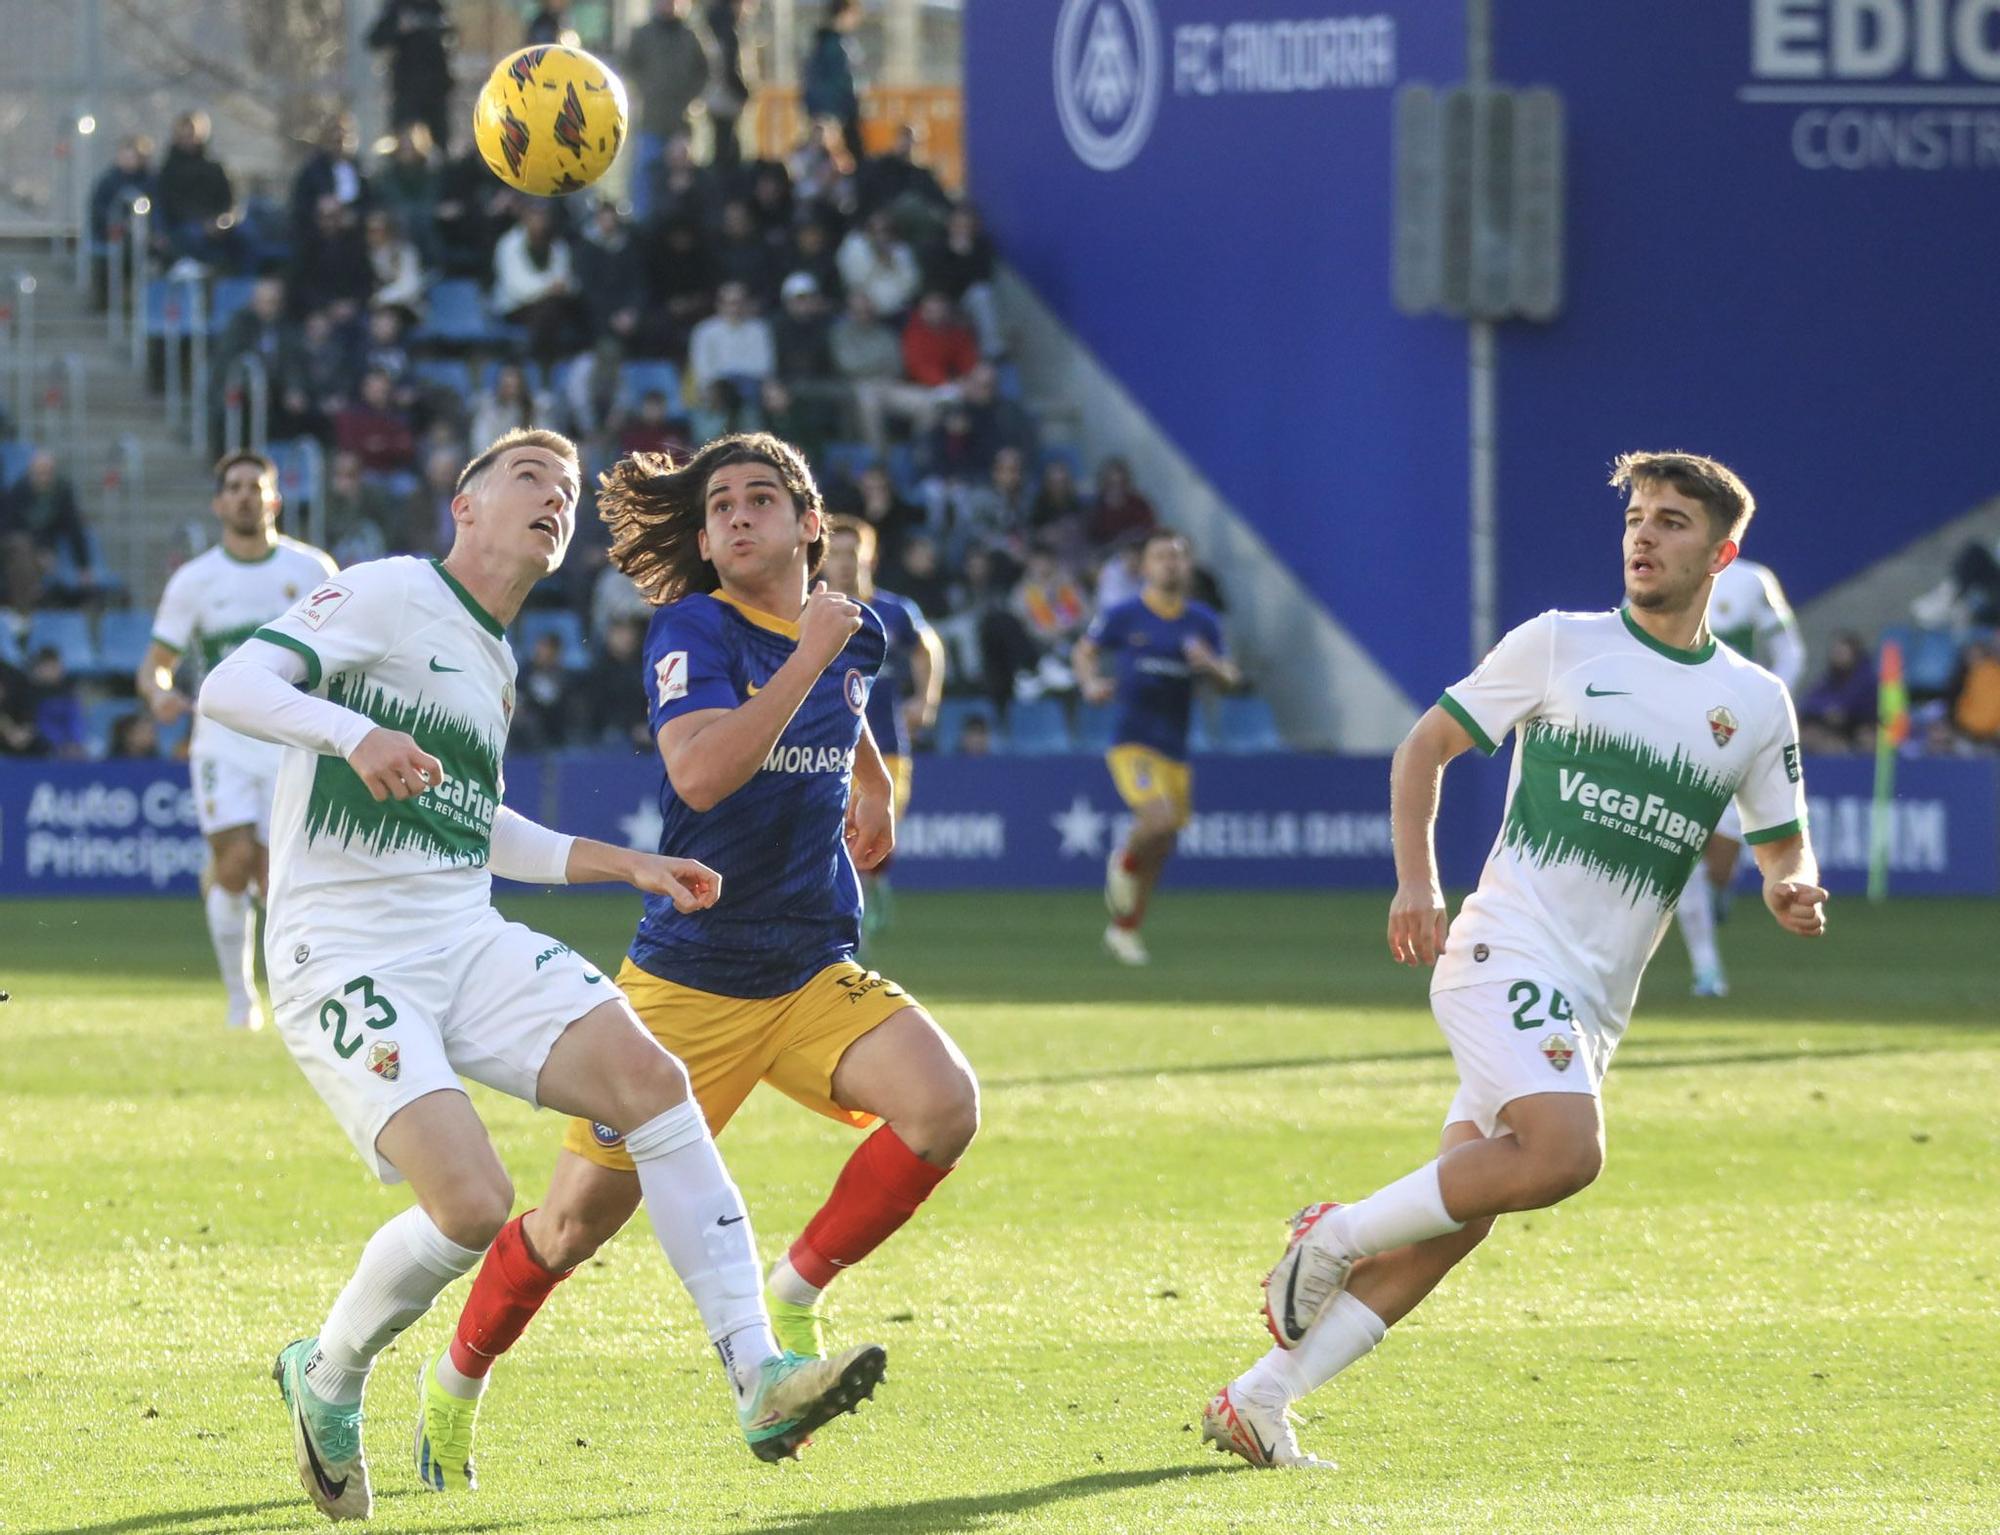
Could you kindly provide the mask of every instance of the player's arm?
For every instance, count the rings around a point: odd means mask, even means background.
[[[667,776],[677,796],[693,810],[704,813],[749,781],[762,765],[817,679],[861,626],[863,610],[848,597],[829,592],[824,582],[816,584],[799,621],[799,637],[793,653],[757,694],[733,708],[696,709],[666,720],[656,736]]]
[[[174,675],[182,653],[179,649],[155,637],[150,643],[135,675],[135,691],[155,720],[162,725],[170,724],[189,712],[194,703],[174,686]]]
[[[1753,845],[1753,852],[1764,879],[1763,891],[1765,902],[1780,926],[1800,936],[1815,937],[1823,935],[1826,926],[1824,908],[1829,893],[1818,884],[1819,866],[1803,829],[1793,835]]]
[[[1116,691],[1113,682],[1102,674],[1100,667],[1101,652],[1098,644],[1090,633],[1077,640],[1072,652],[1071,663],[1082,696],[1090,703],[1101,704],[1110,701]]]
[[[721,877],[700,862],[639,851],[554,831],[503,806],[497,812],[491,829],[489,869],[500,877],[532,884],[624,883],[648,894],[665,895],[683,914],[711,907],[719,896]]]
[[[1788,692],[1781,692],[1765,739],[1737,791],[1736,802],[1745,828],[1744,840],[1751,846],[1762,874],[1764,901],[1781,927],[1800,936],[1815,937],[1824,933],[1826,890],[1819,885],[1819,866],[1810,845],[1795,713]]]
[[[1391,772],[1391,822],[1397,887],[1389,913],[1387,935],[1391,955],[1397,962],[1415,966],[1430,966],[1443,951],[1448,920],[1436,858],[1434,832],[1445,765],[1476,744],[1466,727],[1442,706],[1434,705],[1419,719],[1393,753]]]
[[[917,645],[910,656],[912,695],[908,708],[914,717],[909,724],[913,730],[927,730],[934,725],[939,711],[944,683],[946,659],[942,640],[928,623],[921,623],[916,628]]]
[[[1242,671],[1219,648],[1212,646],[1203,637],[1196,635],[1188,638],[1183,647],[1183,655],[1196,675],[1205,677],[1225,688],[1234,689],[1243,685]]]
[[[864,872],[876,868],[892,853],[895,839],[893,782],[873,735],[864,718],[856,751],[852,785],[845,818],[845,839],[856,866]]]

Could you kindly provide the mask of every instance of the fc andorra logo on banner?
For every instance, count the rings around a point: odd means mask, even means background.
[[[1159,103],[1162,57],[1159,28],[1151,0],[1064,0],[1055,28],[1054,92],[1064,136],[1081,161],[1099,171],[1114,171],[1130,163],[1142,149],[1151,130]]]

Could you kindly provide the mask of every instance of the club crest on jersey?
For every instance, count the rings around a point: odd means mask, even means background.
[[[1727,746],[1738,730],[1738,724],[1734,715],[1727,707],[1717,706],[1708,711],[1706,718],[1714,741],[1719,748]]]
[[[367,1069],[391,1083],[400,1077],[400,1060],[398,1044],[393,1040],[384,1040],[371,1045],[366,1061]]]
[[[603,1123],[593,1122],[591,1127],[593,1136],[599,1145],[606,1148],[614,1147],[620,1144],[624,1138],[623,1133]]]
[[[1575,1052],[1574,1041],[1567,1034],[1551,1033],[1540,1042],[1539,1049],[1552,1068],[1559,1073],[1568,1069]]]
[[[511,682],[503,685],[501,693],[501,706],[503,714],[503,723],[511,724],[511,719],[515,706],[515,691]]]
[[[870,680],[857,669],[848,669],[843,679],[843,694],[848,705],[853,712],[860,714],[864,711],[870,691]]]

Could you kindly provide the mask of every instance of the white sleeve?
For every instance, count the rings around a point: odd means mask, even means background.
[[[567,865],[576,837],[540,825],[502,805],[493,819],[490,836],[489,869],[496,876],[528,884],[551,885],[568,884]]]
[[[1534,715],[1545,700],[1553,667],[1554,613],[1546,612],[1506,633],[1469,676],[1446,690],[1437,703],[1465,729],[1482,752],[1491,756],[1515,724]]]
[[[1767,666],[1785,685],[1788,691],[1797,687],[1805,671],[1806,653],[1796,620],[1774,575],[1767,570],[1758,573],[1764,599],[1763,610],[1756,623],[1756,635],[1766,648]]]
[[[304,688],[309,692],[319,692],[324,681],[343,671],[362,669],[393,652],[402,627],[406,608],[404,572],[418,567],[415,560],[395,559],[363,563],[318,583],[286,613],[255,630],[253,638],[293,652],[305,662]]]
[[[1808,816],[1800,762],[1796,717],[1789,692],[1781,690],[1765,741],[1761,743],[1735,797],[1744,828],[1744,841],[1755,845],[1802,833]]]
[[[151,628],[151,639],[178,653],[185,653],[192,643],[197,625],[193,585],[186,577],[187,567],[183,566],[166,583]]]
[[[245,642],[209,675],[200,692],[198,706],[203,716],[249,736],[344,760],[376,726],[368,717],[299,689],[309,671],[303,656],[272,644],[253,646]]]

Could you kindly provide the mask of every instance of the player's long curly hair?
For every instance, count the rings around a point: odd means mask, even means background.
[[[634,581],[648,601],[661,606],[693,592],[712,592],[721,585],[715,566],[701,556],[698,536],[705,525],[706,494],[711,474],[732,464],[757,463],[773,469],[791,496],[798,515],[821,513],[821,533],[807,548],[807,576],[817,574],[825,558],[827,538],[823,497],[800,450],[769,432],[731,434],[712,441],[679,465],[670,454],[644,452],[628,455],[599,477],[599,515],[611,530],[610,562]]]

